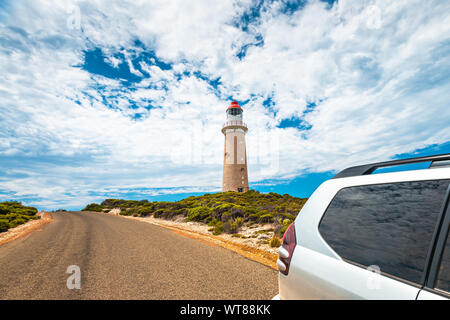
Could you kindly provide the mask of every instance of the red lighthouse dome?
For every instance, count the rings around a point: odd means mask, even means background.
[[[227,109],[228,111],[228,109],[237,108],[242,110],[242,109],[238,103],[238,102],[234,100]]]

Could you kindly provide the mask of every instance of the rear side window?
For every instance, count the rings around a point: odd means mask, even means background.
[[[342,258],[361,265],[368,266],[374,265],[379,267],[382,272],[414,282],[420,283],[428,250],[434,230],[446,193],[450,180],[439,180],[437,181],[427,181],[407,182],[350,187],[340,190],[330,204],[323,217],[319,227],[319,231],[324,239]]]
[[[447,235],[447,240],[445,249],[444,250],[439,270],[438,275],[436,286],[436,288],[437,288],[444,291],[450,292],[450,246],[449,241]]]

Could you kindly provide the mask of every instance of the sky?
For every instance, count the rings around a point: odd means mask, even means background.
[[[172,200],[221,190],[224,136],[221,132],[227,106],[235,98],[244,110],[244,121],[248,124],[247,151],[250,189],[308,197],[318,185],[348,166],[412,156],[450,152],[450,2],[409,0],[309,1],[288,0],[184,1],[153,0],[149,1],[52,1],[0,0],[0,201],[15,200],[43,209],[79,209],[91,202],[100,202],[106,198]]]

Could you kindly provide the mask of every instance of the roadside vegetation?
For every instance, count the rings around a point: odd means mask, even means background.
[[[287,228],[293,221],[307,199],[294,197],[287,194],[282,195],[275,193],[262,194],[254,189],[244,193],[230,192],[207,194],[200,196],[192,196],[179,201],[171,202],[162,201],[158,202],[150,202],[146,200],[139,201],[135,200],[107,199],[100,204],[90,203],[82,211],[108,212],[112,209],[120,209],[120,215],[144,217],[152,216],[158,218],[172,220],[182,216],[186,222],[192,221],[201,222],[209,225],[212,233],[216,235],[223,233],[236,234],[243,225],[248,226],[255,224],[274,224],[274,233],[277,238],[273,240],[273,245],[276,246]]]
[[[31,220],[40,218],[36,215],[37,209],[33,207],[24,206],[19,202],[10,201],[12,202],[0,202],[0,232],[6,232],[8,229],[13,228],[26,222]]]

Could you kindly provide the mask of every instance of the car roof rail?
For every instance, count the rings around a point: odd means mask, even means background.
[[[430,167],[431,168],[441,167],[450,165],[450,154],[438,154],[440,155],[427,156],[412,158],[395,160],[375,163],[357,166],[347,168],[341,171],[333,177],[333,179],[340,178],[372,174],[376,169],[384,167],[388,167],[400,165],[411,164],[423,162],[431,162]]]

